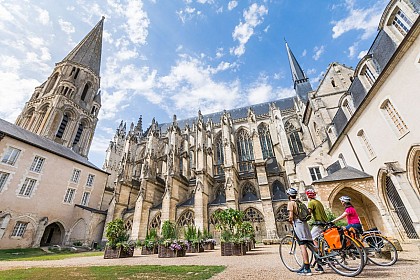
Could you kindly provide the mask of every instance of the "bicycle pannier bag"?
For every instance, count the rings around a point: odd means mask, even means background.
[[[341,235],[338,229],[339,228],[333,227],[328,229],[327,229],[323,232],[324,238],[328,244],[328,245],[330,248],[331,249],[341,249],[342,247],[341,239]]]

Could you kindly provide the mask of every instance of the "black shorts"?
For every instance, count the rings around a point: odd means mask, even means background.
[[[300,245],[313,244],[313,241],[309,240],[297,240],[298,244]]]

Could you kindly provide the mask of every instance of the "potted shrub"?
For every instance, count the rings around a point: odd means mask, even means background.
[[[216,246],[216,241],[210,233],[205,229],[203,231],[203,246],[205,250],[214,250],[215,244]]]
[[[134,244],[128,241],[129,237],[124,226],[124,223],[122,219],[117,219],[112,221],[107,224],[105,234],[108,241],[107,241],[105,249],[104,257],[105,259],[114,258],[119,258],[132,257],[134,252]]]
[[[138,244],[142,248],[141,250],[141,254],[144,255],[157,254],[158,252],[158,237],[157,230],[153,228],[146,234],[146,238]]]
[[[236,210],[229,208],[222,211],[219,211],[214,214],[217,221],[216,227],[221,230],[221,255],[224,256],[240,255],[244,255],[246,252],[244,244],[244,239],[241,234],[240,229],[241,225],[243,222],[244,213],[240,210]]]
[[[159,241],[158,250],[158,258],[180,257],[185,256],[187,245],[186,243],[177,240],[177,237],[175,225],[169,221],[165,221],[162,225],[162,237]]]
[[[249,221],[245,221],[240,225],[239,230],[240,234],[244,239],[247,251],[249,251],[254,248],[255,248],[255,231],[252,225]]]
[[[188,226],[184,228],[184,238],[188,243],[187,253],[195,253],[204,252],[204,248],[202,242],[202,234],[200,230],[198,229],[193,225],[188,225]]]

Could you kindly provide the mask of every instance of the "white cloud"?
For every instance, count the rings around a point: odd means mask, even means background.
[[[358,56],[358,57],[356,58],[361,59],[369,52],[366,50],[362,51],[361,51]]]
[[[245,22],[241,22],[236,26],[232,35],[233,39],[239,41],[239,46],[231,49],[231,53],[239,57],[245,53],[245,44],[249,41],[250,37],[254,34],[254,28],[260,24],[261,24],[264,18],[264,15],[268,14],[268,9],[263,5],[259,6],[255,3],[249,7],[249,9],[244,11],[243,15]]]
[[[233,10],[236,6],[237,8],[238,2],[239,1],[230,1],[228,4],[228,10]]]
[[[334,25],[332,29],[333,33],[332,37],[337,38],[349,31],[354,30],[363,30],[362,39],[366,39],[376,33],[377,27],[382,14],[384,8],[387,1],[378,1],[373,7],[365,9],[354,9],[354,1],[346,1],[346,8],[349,12],[347,17],[341,20],[332,22]]]
[[[277,89],[275,93],[277,97],[277,99],[281,99],[283,98],[295,96],[296,94],[295,89],[294,91],[293,87],[289,87],[291,88],[281,88]]]
[[[305,48],[304,51],[302,53],[302,57],[305,57],[307,55],[307,51]]]
[[[348,48],[349,52],[349,53],[348,57],[350,58],[354,58],[355,55],[357,50],[357,46],[358,46],[357,42],[355,43],[351,46]]]
[[[188,117],[195,114],[200,108],[203,114],[215,112],[225,109],[230,109],[235,105],[239,97],[239,81],[233,81],[224,83],[214,81],[212,77],[213,71],[215,70],[203,64],[201,60],[194,59],[187,56],[182,56],[176,65],[172,67],[169,74],[160,78],[156,91],[162,92],[167,98],[163,99],[167,104],[165,104],[168,114],[173,114],[174,111],[179,113],[180,117]]]
[[[138,0],[130,0],[127,6],[125,11],[125,15],[127,18],[127,22],[124,26],[127,28],[127,32],[130,39],[133,43],[138,44],[144,45],[146,43],[146,39],[148,35],[148,28],[150,21],[148,17],[146,12],[142,9],[143,5],[142,1]]]
[[[74,33],[75,32],[75,28],[71,23],[66,21],[62,19],[58,19],[60,20],[58,22],[62,31],[69,35],[70,34]]]
[[[25,103],[33,92],[35,87],[41,85],[38,81],[34,79],[30,79],[20,78],[19,75],[15,72],[16,68],[8,72],[6,71],[0,71],[0,84],[2,85],[0,88],[0,100],[3,102],[0,102],[0,117],[10,122],[14,122],[21,111]],[[8,58],[7,60],[3,61],[0,68],[6,70],[3,65],[7,63],[18,63],[14,58]],[[4,57],[0,58],[3,59]]]
[[[49,16],[49,12],[46,10],[42,9],[38,7],[36,7],[35,10],[36,10],[38,14],[38,18],[37,19],[42,25],[46,25],[49,24],[50,19]]]
[[[323,45],[319,47],[317,45],[314,49],[314,53],[313,58],[314,60],[318,60],[323,53],[324,53],[325,49],[325,48]]]
[[[308,69],[306,72],[307,75],[311,75],[316,73],[318,71],[314,68],[310,68],[312,69]]]
[[[267,84],[265,82],[260,84],[255,85],[251,88],[248,89],[248,103],[251,104],[256,104],[266,102],[273,98],[272,97],[273,91],[271,85]]]

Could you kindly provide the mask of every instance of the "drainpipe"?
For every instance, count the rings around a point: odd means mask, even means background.
[[[355,156],[360,167],[363,172],[364,172],[364,169],[358,156],[350,139],[348,135],[349,134],[345,134],[347,139],[348,140],[352,150]]]

